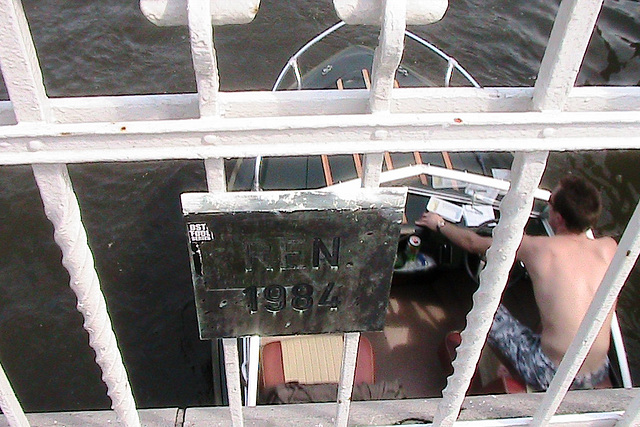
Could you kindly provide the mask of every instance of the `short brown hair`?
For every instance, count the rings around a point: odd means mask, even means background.
[[[560,180],[558,188],[552,195],[550,202],[554,210],[560,214],[564,220],[568,230],[574,232],[583,232],[590,228],[595,226],[600,215],[602,207],[601,197],[599,192],[594,185],[582,178],[572,175],[568,175]]]

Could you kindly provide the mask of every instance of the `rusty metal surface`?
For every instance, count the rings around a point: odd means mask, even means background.
[[[330,196],[325,209],[318,209],[318,202],[308,203],[314,209],[307,209],[300,200],[308,200],[309,194],[304,191],[287,195],[292,203],[284,210],[265,211],[255,203],[246,203],[246,210],[241,210],[234,201],[232,209],[213,212],[189,213],[185,215],[189,237],[193,280],[201,339],[254,335],[260,336],[382,330],[384,323],[392,272],[405,198],[395,193],[391,203],[360,203],[360,207],[354,206],[353,199],[342,201]],[[367,189],[367,198],[388,199],[388,189],[381,189],[378,195]],[[254,193],[258,199],[261,193]]]

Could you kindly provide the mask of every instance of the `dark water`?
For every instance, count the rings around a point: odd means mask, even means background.
[[[139,407],[206,405],[213,401],[209,344],[198,339],[193,298],[179,198],[180,192],[205,190],[203,165],[198,162],[160,162],[139,164],[75,165],[69,168],[78,196],[101,283]],[[85,331],[63,267],[29,167],[1,167],[0,178],[0,359],[26,411],[67,410],[110,407]],[[195,92],[195,85],[186,28],[156,28],[144,19],[135,1],[26,0],[26,5],[49,96]],[[533,86],[559,1],[534,0],[530,2],[462,0],[452,2],[444,19],[434,25],[413,29],[463,63],[483,86]],[[269,89],[291,53],[337,19],[329,1],[264,1],[253,24],[215,28],[222,91]],[[579,85],[640,85],[640,8],[637,0],[605,1],[605,5],[578,80]],[[640,195],[639,154],[634,151],[611,153],[553,153],[543,181],[549,186],[568,170],[588,176],[602,188],[606,207],[601,226],[603,232],[620,235]],[[635,377],[640,379],[640,278],[635,271],[620,298],[619,311]]]

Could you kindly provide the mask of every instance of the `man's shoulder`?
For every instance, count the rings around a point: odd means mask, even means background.
[[[609,236],[603,236],[595,239],[596,241],[606,245],[617,247],[617,243],[615,239],[613,237]]]
[[[549,242],[553,242],[553,236],[526,235],[523,235],[522,245],[533,246],[545,246],[549,244]]]
[[[524,235],[520,246],[518,250],[518,257],[524,261],[530,256],[538,257],[541,253],[549,250],[549,244],[552,238],[548,236],[542,236]]]
[[[599,245],[602,249],[606,251],[610,257],[613,257],[617,249],[617,243],[615,239],[609,236],[604,236],[596,239],[595,240]]]

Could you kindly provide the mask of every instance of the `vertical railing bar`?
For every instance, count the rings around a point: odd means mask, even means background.
[[[8,0],[3,0],[0,7],[0,24],[4,29],[0,43],[0,64],[10,97],[16,118],[28,121],[40,121],[48,119],[50,115],[49,105],[42,80],[42,76],[32,39],[26,35],[30,33],[21,3]],[[0,366],[0,407],[12,427],[24,427],[29,425],[23,410],[1,365]],[[19,76],[27,80],[24,85],[14,83]]]
[[[230,413],[233,427],[243,427],[243,415],[240,376],[239,358],[238,349],[238,342],[236,338],[223,338],[223,347],[226,373],[227,375],[227,385]]]
[[[112,407],[120,419],[126,426],[137,427],[140,423],[128,378],[111,324],[104,297],[102,293],[91,250],[88,244],[86,232],[82,223],[79,205],[70,180],[66,165],[55,164],[49,165],[33,165],[34,176],[40,191],[46,215],[54,226],[54,238],[62,251],[62,262],[70,276],[70,286],[78,298],[77,307],[84,317],[84,327],[89,335],[89,343],[96,353],[96,361],[102,370],[102,379],[108,386],[107,392],[112,401]]]
[[[570,386],[608,315],[613,308],[620,291],[637,260],[640,250],[640,203],[638,203],[621,239],[613,259],[589,307],[574,339],[570,345],[545,395],[541,404],[532,421],[531,425],[538,426],[545,425],[556,411]]]
[[[0,65],[15,115],[18,122],[32,122],[51,121],[51,107],[44,86],[41,71],[29,27],[21,2],[17,0],[3,0],[0,4],[0,24],[4,30],[0,34]]]
[[[218,101],[219,81],[213,37],[213,28],[211,22],[211,5],[209,1],[193,0],[187,0],[187,9],[192,58],[196,79],[198,93],[200,117],[210,117],[218,115]],[[243,425],[242,401],[240,379],[240,370],[238,356],[238,344],[236,339],[223,339],[224,361],[230,412],[233,425],[238,427]],[[218,158],[208,158],[204,162],[208,192],[227,192],[224,159]],[[204,143],[210,142],[205,138]]]
[[[196,78],[196,82],[198,93],[200,116],[205,117],[216,116],[218,113],[218,101],[219,81],[216,57],[213,38],[213,28],[211,22],[211,6],[210,1],[196,0],[187,0],[187,7],[191,48],[192,58]]]
[[[227,191],[224,159],[218,158],[211,158],[204,161],[208,192],[225,192]]]
[[[372,153],[363,155],[363,176],[361,180],[361,188],[378,187],[380,183],[380,179],[381,175],[384,157],[383,153]]]
[[[372,85],[370,95],[370,108],[372,112],[389,112],[391,108],[391,96],[396,72],[401,60],[404,48],[404,37],[406,26],[406,0],[384,0],[382,23],[378,46],[375,50],[372,68]]]
[[[241,389],[237,339],[233,338],[224,338],[223,342],[225,369],[229,402],[229,406],[232,422],[235,427],[241,427],[243,423],[242,396]],[[217,158],[205,159],[205,167],[208,190],[210,192],[222,192],[226,191],[226,180],[224,159]],[[254,341],[249,344],[259,348],[259,341]],[[257,386],[257,380],[255,386]]]
[[[551,110],[558,111],[562,109],[569,94],[574,85],[598,16],[603,0],[563,0],[560,4],[559,8],[535,84],[532,106],[534,110],[539,111]]]
[[[487,264],[480,276],[480,285],[473,297],[473,306],[467,317],[467,326],[462,332],[462,341],[457,350],[457,356],[453,362],[454,372],[448,379],[447,384],[442,393],[443,398],[436,411],[433,424],[441,426],[452,426],[457,418],[479,358],[503,291],[533,205],[534,197],[545,169],[548,152],[517,152],[512,165],[512,185],[500,204],[500,220],[493,233],[493,243],[487,252]]]
[[[1,364],[0,365],[0,407],[8,422],[11,427],[29,427],[29,423],[19,402],[16,397],[14,392]]]
[[[355,372],[358,348],[360,336],[360,332],[344,333],[344,342],[341,372],[337,398],[337,404],[336,427],[346,427],[348,423],[351,400],[355,376]]]
[[[395,74],[400,62],[404,47],[404,34],[406,27],[406,0],[384,0],[379,43],[375,50],[372,68],[372,77],[373,81],[370,94],[370,110],[374,113],[391,111],[391,95],[395,80]],[[360,333],[346,333],[340,382],[338,393],[338,410],[336,420],[336,426],[346,426],[348,422],[351,398],[355,373],[355,364]],[[365,154],[361,184],[363,188],[379,186],[384,156],[384,153]],[[387,131],[379,131],[374,138],[386,138]]]
[[[626,409],[622,418],[615,425],[615,427],[632,427],[640,425],[640,392],[636,392],[636,395]]]
[[[107,386],[107,393],[112,401],[112,407],[125,426],[138,427],[140,423],[130,385],[107,310],[80,213],[78,202],[69,177],[66,164],[49,165],[33,165],[33,170],[47,216],[54,225],[54,239],[61,249],[63,256],[62,261],[70,276],[70,286],[78,298],[77,308],[83,315],[85,328],[89,335],[89,343],[96,353],[96,360],[103,373],[102,378]],[[19,1],[4,0],[0,5],[0,24],[5,30],[0,33],[0,64],[18,123],[27,122],[52,122],[50,103],[43,84],[42,75],[24,11]],[[44,145],[38,141],[31,141],[28,147],[30,151],[36,151]]]

